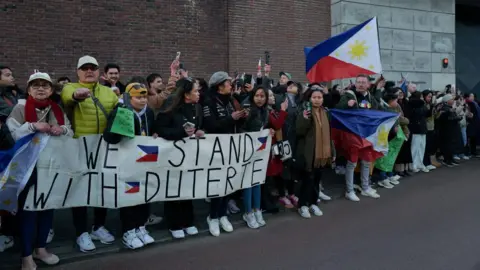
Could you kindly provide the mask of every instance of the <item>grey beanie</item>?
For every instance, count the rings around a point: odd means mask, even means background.
[[[215,72],[211,77],[208,83],[209,87],[211,87],[217,85],[227,80],[232,80],[232,79],[228,74],[227,72],[221,71],[217,71],[219,72]]]
[[[447,94],[442,97],[442,102],[446,102],[445,103],[453,99],[453,96],[451,94]]]

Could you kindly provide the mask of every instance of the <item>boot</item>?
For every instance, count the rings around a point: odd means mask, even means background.
[[[431,155],[433,156],[430,156],[431,164],[434,166],[438,168],[439,166],[440,168],[442,164],[438,162],[435,155]]]

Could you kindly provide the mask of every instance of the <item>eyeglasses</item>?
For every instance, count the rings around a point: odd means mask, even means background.
[[[143,84],[136,84],[132,85],[132,88],[136,90],[145,89],[146,89],[146,86]]]
[[[51,87],[51,85],[47,83],[45,84],[32,84],[31,87],[33,90],[39,90],[40,88],[45,89],[50,89]]]
[[[80,70],[85,71],[91,70],[92,71],[96,71],[98,70],[98,66],[85,65],[85,66],[80,67]]]

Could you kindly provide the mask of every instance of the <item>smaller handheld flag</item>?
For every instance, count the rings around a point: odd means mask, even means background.
[[[125,185],[125,193],[127,194],[131,194],[140,192],[140,183],[138,182],[126,182]]]
[[[159,154],[158,146],[157,146],[137,145],[138,149],[140,150],[138,160],[137,158],[136,162],[157,162],[158,160],[158,152]]]
[[[267,141],[268,141],[268,137],[259,137],[258,140],[260,143],[261,144],[257,150],[257,151],[261,151],[265,149],[266,149]]]

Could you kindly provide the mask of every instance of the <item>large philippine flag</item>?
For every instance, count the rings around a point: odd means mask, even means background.
[[[355,77],[359,74],[369,75],[382,73],[382,69],[378,36],[377,18],[375,17],[365,22],[327,40],[319,44],[312,48],[308,47],[304,48],[304,52],[306,57],[306,69],[307,77],[310,82],[323,82],[338,79]]]
[[[342,155],[352,162],[356,162],[360,159],[366,161],[373,161],[383,156],[388,153],[388,137],[389,133],[399,116],[399,114],[395,113],[381,111],[360,109],[354,110],[347,110],[331,109],[331,130],[332,136],[336,149],[341,151]]]

